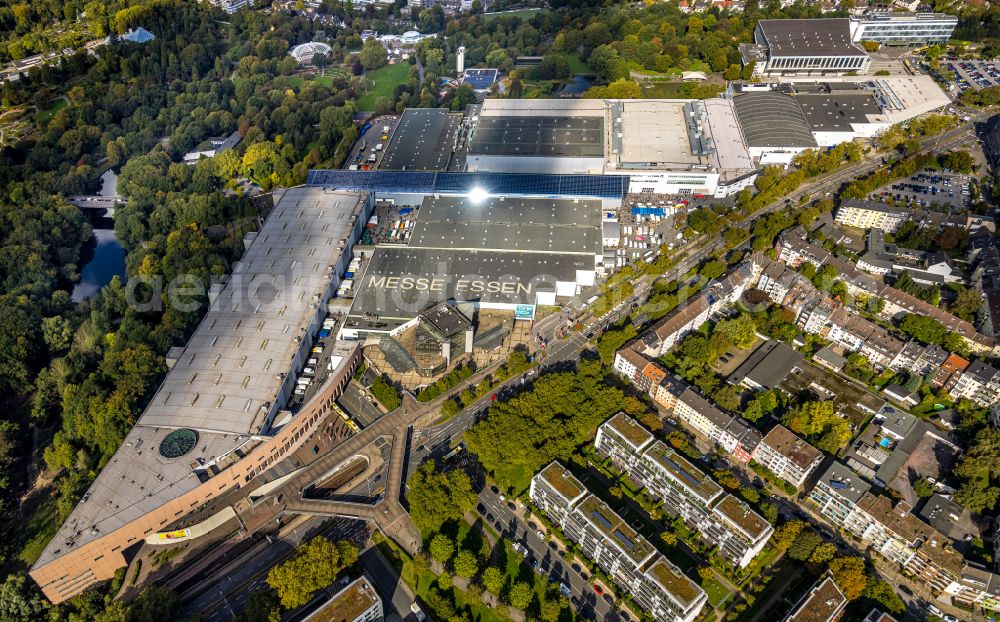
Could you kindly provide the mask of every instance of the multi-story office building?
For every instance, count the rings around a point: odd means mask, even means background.
[[[888,45],[926,45],[947,43],[958,23],[957,16],[938,13],[917,13],[887,12],[885,13],[867,13],[861,16],[851,18],[850,25],[852,40],[856,42],[870,41]]]
[[[849,199],[844,199],[837,211],[835,220],[838,224],[865,229],[877,228],[891,233],[896,231],[905,222],[910,218],[906,210],[898,209],[879,202]]]
[[[385,619],[382,601],[372,585],[366,577],[362,576],[351,583],[338,592],[328,601],[318,609],[303,619],[303,622],[383,622]]]
[[[801,486],[810,473],[822,462],[822,453],[805,441],[783,426],[778,424],[763,438],[753,455],[753,459],[782,479],[797,487]]]
[[[679,516],[707,541],[719,547],[722,555],[743,568],[762,550],[773,530],[772,526],[744,503],[724,492],[720,485],[661,441],[655,440],[650,433],[625,414],[620,413],[599,427],[595,445],[599,453],[610,458],[615,466],[627,474],[653,496],[662,499],[664,511],[674,516]]]
[[[699,614],[707,601],[706,593],[675,566],[668,561],[605,504],[595,497],[559,463],[553,462],[533,477],[530,488],[530,498],[571,540],[579,545],[584,554],[600,566],[619,587],[631,594],[637,604],[651,614],[654,619],[666,622],[692,622]]]

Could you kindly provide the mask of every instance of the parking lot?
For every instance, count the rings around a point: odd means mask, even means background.
[[[940,62],[940,66],[955,74],[955,85],[959,91],[963,92],[971,88],[977,90],[1000,85],[1000,64],[996,61],[969,60],[959,59],[945,59]]]
[[[925,207],[939,205],[951,211],[963,211],[971,205],[971,198],[968,178],[962,175],[939,172],[924,171],[875,191],[873,198],[901,206],[906,205]]]
[[[355,142],[348,157],[345,161],[345,167],[354,170],[367,170],[376,168],[385,154],[385,148],[399,120],[399,115],[385,115],[373,118],[362,127],[359,137]]]

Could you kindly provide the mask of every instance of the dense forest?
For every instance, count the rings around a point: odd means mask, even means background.
[[[648,6],[560,0],[526,20],[515,16],[483,17],[477,2],[471,14],[447,19],[439,6],[400,20],[401,1],[383,11],[327,0],[321,9],[343,20],[343,26],[324,30],[333,50],[326,63],[343,69],[321,79],[303,73],[287,52],[290,46],[313,40],[324,25],[287,11],[242,11],[230,16],[191,0],[0,0],[0,64],[41,52],[71,48],[112,34],[110,43],[89,53],[80,51],[0,86],[0,114],[29,111],[32,132],[0,151],[0,395],[5,407],[0,423],[0,514],[3,518],[0,564],[8,578],[0,584],[0,620],[157,620],[153,604],[171,597],[155,591],[131,604],[106,607],[107,594],[88,594],[66,607],[46,607],[25,572],[128,431],[165,372],[164,353],[173,345],[183,344],[201,316],[200,304],[175,308],[160,288],[182,274],[206,283],[225,274],[242,250],[242,235],[258,226],[261,205],[243,196],[237,181],[248,179],[264,190],[301,183],[311,166],[338,166],[357,134],[357,100],[368,90],[360,31],[401,32],[415,27],[441,36],[421,43],[417,55],[425,73],[422,83],[416,65],[389,96],[375,101],[379,111],[466,103],[469,92],[441,95],[435,85],[452,71],[456,47],[465,44],[467,66],[488,65],[511,71],[517,55],[542,55],[544,63],[529,72],[513,71],[508,96],[522,95],[532,82],[562,79],[571,73],[571,61],[585,64],[607,83],[639,73],[660,74],[695,68],[732,77],[740,73],[737,43],[749,40],[759,18],[819,16],[816,8],[750,2],[740,14],[717,9],[689,16],[668,2]],[[128,202],[115,213],[115,231],[126,252],[127,282],[116,278],[91,300],[75,304],[69,295],[94,244],[90,222],[65,196],[97,191],[102,172],[119,171],[119,192]],[[180,157],[210,138],[238,130],[244,138],[238,148],[189,167]],[[994,46],[998,40],[996,7],[963,16],[962,32]],[[114,36],[138,25],[157,35],[142,45],[119,41]]]

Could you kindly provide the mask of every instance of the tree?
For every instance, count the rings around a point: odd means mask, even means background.
[[[382,43],[373,37],[365,41],[359,54],[359,58],[363,67],[367,72],[385,66],[388,62],[388,54]]]
[[[717,260],[711,260],[702,265],[699,269],[699,275],[708,280],[716,279],[725,273],[726,266],[725,262]]]
[[[829,453],[835,453],[850,440],[853,434],[849,422],[844,418],[839,417],[834,411],[834,405],[832,401],[812,402],[806,402],[786,413],[781,422],[794,432],[805,437],[818,448]]]
[[[727,336],[733,344],[743,349],[749,348],[756,341],[756,331],[757,327],[753,318],[750,314],[744,313],[735,318],[722,320],[716,324],[715,331]]]
[[[434,536],[429,546],[429,551],[432,558],[442,564],[446,564],[451,558],[454,552],[454,542],[447,536],[443,534],[439,534]]]
[[[477,574],[479,567],[479,563],[476,557],[472,552],[463,550],[456,557],[454,563],[455,573],[459,576],[466,578],[471,578]]]
[[[817,547],[824,541],[818,532],[810,528],[811,529],[804,529],[793,542],[789,545],[787,553],[793,559],[799,561],[804,561],[808,560]]]
[[[817,567],[821,567],[832,559],[837,554],[837,549],[835,544],[827,542],[822,542],[814,549],[807,561]]]
[[[72,339],[73,329],[69,321],[63,316],[58,315],[53,317],[43,318],[41,326],[43,339],[51,352],[62,352],[69,348]]]
[[[740,405],[740,400],[739,391],[732,385],[727,384],[715,392],[712,396],[713,401],[721,408],[730,411],[736,411]]]
[[[264,590],[256,590],[250,596],[246,607],[234,620],[234,622],[280,622],[281,616],[281,610],[276,598],[271,592]]]
[[[510,589],[509,598],[511,606],[521,610],[525,610],[531,602],[534,593],[528,583],[523,581],[516,581]]]
[[[792,520],[783,524],[775,530],[772,536],[772,541],[775,546],[779,548],[788,548],[804,529],[811,529],[805,521],[797,520]]]
[[[36,325],[25,310],[6,300],[0,303],[0,392],[11,394],[22,394],[30,389],[29,380],[36,352],[37,336],[38,335]]]
[[[447,473],[437,471],[434,462],[425,462],[409,480],[409,491],[407,497],[410,504],[410,515],[415,525],[424,533],[437,532],[445,521],[459,519],[475,505],[476,496],[472,489],[471,481],[465,471],[455,469]]]
[[[903,613],[906,609],[906,605],[902,599],[896,592],[892,585],[884,581],[870,576],[866,585],[863,595],[865,599],[873,601],[889,612],[898,615]]]
[[[43,615],[44,605],[34,589],[26,584],[26,575],[19,573],[15,573],[7,576],[0,586],[0,619],[12,622],[32,622],[39,619]]]
[[[491,566],[485,569],[482,576],[482,582],[485,589],[496,596],[500,595],[506,583],[506,579],[504,574],[500,569]]]
[[[935,491],[934,485],[925,477],[921,477],[912,484],[913,491],[916,493],[918,497],[924,498],[932,496]]]
[[[268,585],[276,591],[281,605],[287,609],[296,608],[308,602],[317,591],[331,585],[339,572],[357,561],[358,551],[357,546],[348,541],[331,542],[322,536],[317,536],[299,548],[294,557],[272,568],[269,572],[267,578]]]
[[[831,560],[828,567],[837,585],[848,600],[854,600],[861,596],[868,584],[868,577],[865,571],[865,564],[863,558],[850,556],[838,556]]]
[[[559,599],[546,599],[541,604],[540,613],[540,617],[543,622],[558,622],[563,606]]]

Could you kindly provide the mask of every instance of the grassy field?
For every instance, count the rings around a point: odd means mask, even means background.
[[[502,16],[514,16],[526,21],[544,9],[538,8],[527,8],[529,9],[524,9],[509,11],[486,13],[482,14],[481,18],[486,21],[492,20]]]
[[[576,52],[572,53],[568,53],[563,55],[566,59],[569,65],[572,74],[591,74],[595,73],[591,67],[586,62],[582,60],[579,53]]]
[[[51,101],[46,108],[41,110],[37,113],[35,118],[37,123],[45,123],[52,119],[52,118],[58,111],[67,106],[67,100],[60,98]]]
[[[392,65],[388,65],[376,70],[366,72],[365,77],[374,84],[369,92],[361,96],[357,100],[358,110],[373,111],[375,107],[375,102],[378,97],[384,97],[393,98],[395,86],[405,82],[409,79],[410,67],[409,63],[399,63]]]
[[[33,503],[37,503],[30,510],[19,530],[24,539],[24,545],[17,558],[29,567],[35,563],[48,543],[55,535],[58,529],[56,503],[53,497],[46,495],[37,497]]]

